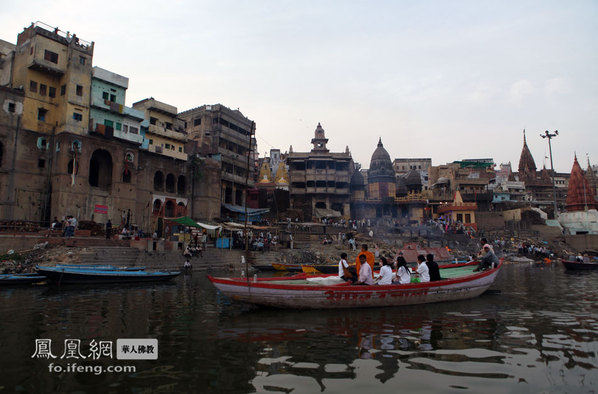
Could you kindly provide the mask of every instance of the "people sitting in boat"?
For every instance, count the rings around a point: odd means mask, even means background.
[[[396,260],[396,274],[395,278],[394,283],[403,284],[407,284],[411,282],[411,274],[410,270],[407,266],[407,263],[401,252]]]
[[[426,257],[426,264],[428,268],[430,277],[430,281],[436,281],[441,280],[439,268],[438,264],[434,261],[434,255],[432,254],[427,254]]]
[[[339,265],[339,278],[344,279],[342,280],[354,282],[357,280],[357,276],[355,272],[351,272],[354,271],[354,267],[352,267],[348,264],[347,259],[347,254],[343,252],[340,256]]]
[[[426,261],[425,257],[422,255],[418,255],[417,258],[417,262],[418,266],[416,271],[419,276],[420,283],[421,282],[429,282],[430,280],[429,270]]]
[[[483,249],[485,253],[477,267],[474,271],[481,271],[489,269],[495,267],[499,264],[499,260],[492,250],[490,245],[486,244]]]
[[[368,245],[366,244],[362,244],[361,248],[361,252],[357,255],[356,260],[356,271],[360,273],[361,265],[361,261],[360,256],[364,256],[366,261],[370,267],[371,274],[373,280],[373,274],[375,261],[375,257],[373,253],[369,251],[368,250]]]
[[[370,265],[367,262],[365,254],[360,254],[358,257],[360,264],[360,268],[359,272],[358,281],[354,284],[361,285],[374,285],[373,272]]]
[[[387,259],[383,256],[380,256],[381,269],[378,277],[376,278],[375,283],[379,285],[388,285],[392,284],[393,274],[391,266]]]

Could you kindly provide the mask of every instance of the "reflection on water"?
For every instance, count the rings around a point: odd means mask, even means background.
[[[196,392],[267,393],[360,392],[393,393],[400,389],[410,392],[452,391],[489,392],[591,392],[598,382],[598,315],[596,311],[598,273],[569,274],[558,265],[544,268],[525,265],[504,266],[495,287],[501,292],[466,301],[396,308],[328,311],[289,311],[258,308],[238,304],[217,293],[204,276],[197,274],[177,278],[172,284],[54,289],[43,287],[20,289],[0,289],[0,317],[2,332],[0,339],[0,370],[5,377],[0,384],[0,391],[46,392],[50,390],[66,392]],[[49,373],[49,360],[32,359],[35,339],[50,338],[60,354],[65,338],[79,338],[84,345],[92,339],[145,338],[158,338],[160,351],[158,361],[97,360],[96,364],[135,365],[137,372],[104,374]],[[81,364],[93,362],[81,359]]]

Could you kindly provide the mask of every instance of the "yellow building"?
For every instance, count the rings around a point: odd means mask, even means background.
[[[14,59],[12,78],[12,86],[21,89],[25,92],[23,118],[23,128],[49,134],[65,131],[82,135],[87,133],[89,122],[89,112],[92,60],[94,45],[75,36],[38,22],[31,25],[18,35]]]
[[[185,144],[187,140],[187,135],[184,125],[184,121],[178,118],[178,112],[176,107],[159,101],[153,98],[149,98],[140,101],[133,104],[133,108],[141,111],[145,113],[145,119],[149,121],[149,127],[145,137],[149,142],[147,147],[148,151],[186,161],[188,156],[185,150]]]

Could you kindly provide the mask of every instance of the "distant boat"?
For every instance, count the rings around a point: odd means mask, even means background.
[[[120,267],[112,265],[102,264],[64,264],[58,263],[60,264],[56,264],[56,267],[61,268],[75,269],[90,270],[101,270],[122,271],[144,271],[146,267]]]
[[[502,260],[498,267],[479,272],[473,271],[473,264],[465,264],[460,267],[441,269],[441,277],[446,279],[434,282],[382,285],[352,285],[341,280],[333,274],[329,275],[314,276],[303,273],[289,277],[275,278],[261,278],[253,280],[246,278],[224,278],[207,276],[217,289],[234,300],[252,304],[288,309],[331,309],[399,306],[461,300],[477,297],[486,291],[494,282],[502,266]]]
[[[587,261],[578,261],[574,259],[570,259],[566,260],[565,259],[561,259],[561,261],[567,270],[591,270],[598,269],[598,261],[594,260],[594,261],[589,260]]]
[[[4,274],[0,275],[0,285],[4,286],[17,285],[29,285],[46,281],[47,279],[45,276],[34,273],[22,273],[20,274]]]
[[[38,266],[36,268],[39,274],[44,275],[51,281],[59,284],[106,283],[123,283],[138,282],[167,281],[179,275],[181,271],[163,271],[125,270],[87,269],[63,267],[44,267]]]

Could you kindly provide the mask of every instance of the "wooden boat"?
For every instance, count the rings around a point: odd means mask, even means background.
[[[0,285],[4,286],[17,285],[29,285],[46,281],[47,279],[45,276],[34,273],[22,273],[20,274],[4,274],[0,275]]]
[[[44,275],[51,281],[62,284],[86,283],[116,283],[139,282],[162,281],[169,280],[179,275],[181,271],[146,271],[114,270],[66,268],[64,267],[44,267],[38,266],[36,268],[39,274]]]
[[[339,279],[336,275],[309,276],[304,273],[284,278],[262,278],[255,280],[247,278],[219,278],[207,276],[218,290],[235,300],[258,305],[291,309],[320,309],[399,306],[461,300],[479,296],[493,284],[502,266],[502,260],[498,267],[480,272],[474,272],[475,264],[464,264],[464,266],[441,269],[441,281],[400,285],[352,285]]]
[[[59,263],[55,266],[59,268],[77,269],[90,270],[88,269],[97,270],[101,270],[122,271],[144,271],[146,267],[120,267],[112,265],[102,264],[65,264]]]
[[[287,271],[300,272],[302,271],[301,264],[280,263],[272,263],[272,267],[277,271]]]
[[[587,261],[580,261],[582,262],[572,259],[561,259],[561,261],[567,270],[591,270],[598,269],[598,262],[589,260]]]

